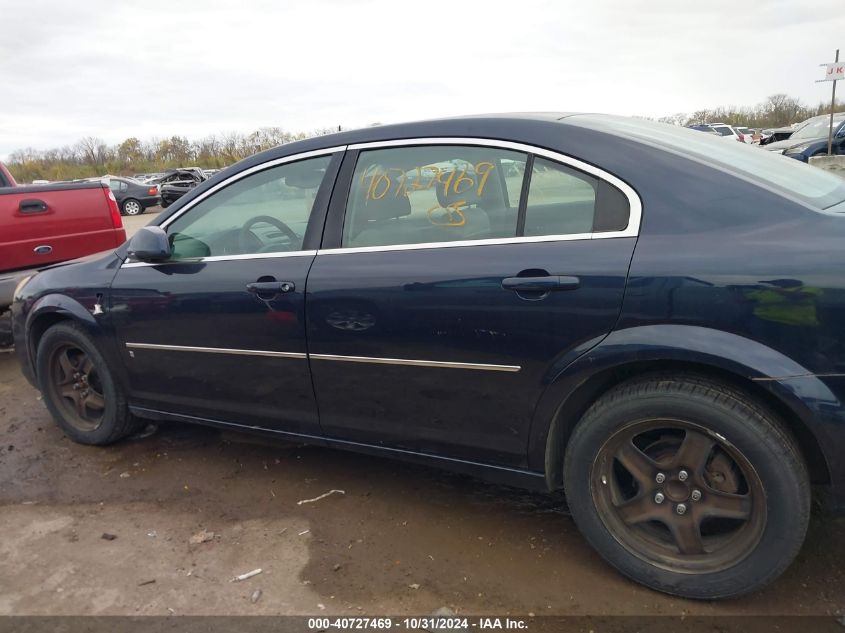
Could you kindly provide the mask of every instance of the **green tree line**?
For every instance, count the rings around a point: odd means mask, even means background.
[[[659,121],[683,126],[715,122],[719,122],[758,129],[785,127],[809,118],[830,113],[830,101],[813,106],[802,104],[799,99],[783,94],[775,94],[768,97],[762,102],[753,106],[721,106],[716,108],[699,110],[692,113],[677,113],[673,115],[661,117]],[[838,101],[833,109],[837,112],[845,111],[845,102]]]
[[[109,145],[97,137],[86,137],[72,145],[46,150],[29,148],[12,151],[6,164],[17,182],[26,183],[41,179],[53,181],[101,176],[106,174],[119,175],[160,172],[167,168],[195,166],[207,169],[224,167],[256,153],[286,143],[338,131],[334,129],[321,129],[310,132],[290,133],[278,127],[264,127],[248,134],[233,132],[221,135],[211,135],[194,142],[178,135],[167,138],[156,138],[146,141],[131,137],[115,145]]]
[[[224,167],[258,152],[286,143],[336,131],[328,128],[310,132],[290,133],[279,127],[264,127],[248,134],[233,132],[221,135],[213,135],[194,141],[178,135],[167,138],[155,138],[145,141],[132,137],[114,145],[109,145],[99,138],[87,137],[72,145],[46,150],[22,149],[11,152],[7,165],[17,181],[24,183],[39,179],[55,181],[100,176],[105,174],[124,175],[157,172],[173,167],[196,166],[207,169]],[[783,127],[830,111],[830,103],[808,106],[787,94],[774,94],[755,106],[744,107],[726,106],[661,117],[659,121],[679,125],[690,125],[717,121],[756,128]],[[835,111],[845,111],[845,102],[837,102]]]

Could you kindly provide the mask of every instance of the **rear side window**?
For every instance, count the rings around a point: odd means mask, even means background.
[[[533,165],[526,208],[524,232],[524,236],[564,235],[590,233],[593,229],[598,183],[598,179],[563,165],[540,158],[535,158]]]
[[[516,237],[520,195],[524,178],[527,155],[503,149],[473,146],[432,145],[364,151],[359,156],[353,178],[343,230],[342,246],[347,247],[385,246]]]
[[[719,135],[724,136],[729,136],[733,134],[730,128],[726,126],[711,126]]]
[[[595,232],[623,231],[629,222],[629,203],[624,194],[608,183],[592,175],[544,158],[494,147],[444,145],[380,149],[361,152],[357,161],[347,205],[341,247],[370,247],[545,236],[588,236]]]

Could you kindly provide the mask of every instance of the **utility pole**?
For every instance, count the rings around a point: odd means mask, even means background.
[[[828,143],[828,149],[827,154],[830,156],[832,153],[832,140],[833,122],[835,105],[836,85],[836,79],[831,83],[833,84],[832,91],[831,111],[830,114],[830,123]],[[838,63],[839,61],[839,49],[836,49],[835,62]]]

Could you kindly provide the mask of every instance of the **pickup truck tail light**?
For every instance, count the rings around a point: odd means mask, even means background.
[[[114,229],[119,229],[123,228],[122,218],[118,206],[116,199],[112,191],[108,188],[104,187],[103,190],[106,196]]]

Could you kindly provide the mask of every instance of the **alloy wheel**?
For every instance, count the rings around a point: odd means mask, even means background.
[[[105,399],[101,382],[95,366],[86,352],[75,345],[66,344],[57,346],[50,358],[50,387],[53,391],[54,401],[64,411],[67,421],[81,431],[90,431],[96,429],[102,422],[105,411]]]
[[[126,214],[131,216],[140,214],[142,210],[140,203],[134,200],[128,200],[124,205],[124,211]]]
[[[620,429],[604,444],[593,463],[591,482],[593,499],[602,521],[616,540],[633,554],[650,563],[675,572],[709,573],[733,566],[751,552],[760,540],[766,523],[766,506],[762,482],[747,458],[723,437],[699,425],[687,421],[658,419],[635,422]]]

